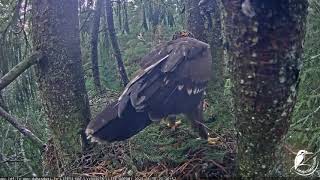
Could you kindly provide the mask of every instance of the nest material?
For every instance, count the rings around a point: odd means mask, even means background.
[[[74,176],[101,177],[144,177],[142,178],[159,177],[190,178],[215,178],[230,177],[234,172],[235,163],[234,159],[235,153],[235,138],[232,132],[224,133],[223,135],[215,134],[221,138],[221,143],[214,145],[209,145],[205,142],[193,146],[192,141],[195,141],[196,137],[187,127],[180,127],[177,131],[173,133],[169,130],[165,128],[163,124],[157,124],[128,141],[102,145],[94,144],[72,164],[66,174]],[[117,99],[117,93],[111,92],[106,95],[100,95],[90,99],[94,113],[98,112],[98,109]],[[175,154],[165,154],[166,152],[181,148],[183,153],[180,161],[175,161],[173,157],[167,157]],[[223,157],[218,158],[210,157],[208,154],[219,151],[224,152]],[[150,133],[155,133],[160,135],[156,140],[149,137]],[[156,160],[151,157],[155,156],[160,154],[161,158]],[[151,142],[145,142],[147,138]],[[145,158],[138,158],[143,155]],[[157,141],[161,138],[161,142]],[[153,152],[159,152],[156,154]]]

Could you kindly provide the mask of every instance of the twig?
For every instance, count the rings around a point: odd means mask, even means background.
[[[13,10],[13,15],[10,21],[3,31],[2,32],[1,34],[3,39],[4,39],[5,35],[9,29],[12,25],[13,24],[15,23],[16,19],[19,15],[20,7],[21,9],[22,0],[19,0]]]
[[[4,160],[6,161],[1,161],[0,164],[7,163],[12,163],[19,162],[23,163],[25,161],[21,160]]]
[[[293,127],[310,118],[313,114],[317,113],[320,109],[320,106],[318,107],[312,112],[305,117],[299,120],[290,126],[291,127]]]
[[[0,106],[0,116],[1,116],[13,126],[21,133],[28,138],[33,142],[41,149],[43,149],[45,145],[41,140],[28,129],[24,126],[20,124],[18,119],[12,116],[8,113],[2,108]]]
[[[85,19],[84,20],[83,24],[82,22],[80,29],[79,27],[79,31],[83,31],[82,30],[88,21],[88,19],[89,19],[91,15],[95,10],[90,10],[92,11],[89,11]]]
[[[218,163],[213,160],[209,160],[209,162],[211,162],[218,167],[223,171],[226,173],[228,173],[224,166],[222,166],[222,165]]]
[[[318,128],[310,129],[312,128],[298,129],[299,128],[292,129],[292,131],[303,132],[313,133],[319,131],[320,131],[320,127],[316,127]]]
[[[284,143],[283,148],[292,154],[297,155],[297,153],[293,151],[290,147],[287,147],[289,146],[285,144]]]

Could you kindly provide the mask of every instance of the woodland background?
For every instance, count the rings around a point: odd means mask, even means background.
[[[44,176],[48,175],[121,176],[129,176],[133,175],[145,177],[156,176],[164,176],[205,175],[211,177],[228,176],[234,174],[236,145],[231,94],[231,81],[228,66],[228,46],[224,29],[225,12],[220,1],[205,3],[202,7],[198,6],[199,1],[185,0],[140,0],[130,1],[124,0],[110,1],[78,0],[79,4],[81,59],[84,74],[85,86],[88,96],[92,117],[107,104],[115,100],[123,88],[123,84],[133,77],[139,66],[140,58],[158,44],[170,40],[173,33],[179,30],[186,29],[194,32],[198,39],[208,42],[211,46],[214,58],[222,59],[215,62],[215,67],[219,67],[208,89],[209,93],[206,97],[205,106],[206,124],[211,130],[211,134],[222,139],[221,143],[216,145],[207,145],[205,141],[197,140],[197,135],[190,129],[187,121],[183,121],[183,125],[173,132],[167,129],[164,123],[154,124],[130,140],[110,145],[96,145],[66,160],[56,159],[63,157],[55,154],[60,151],[54,148],[52,136],[37,87],[37,73],[33,67],[28,69],[13,82],[0,91],[0,106],[15,117],[21,124],[29,129],[42,141],[38,144],[23,135],[14,127],[4,119],[0,119],[0,176]],[[320,130],[319,126],[320,106],[320,2],[316,0],[310,0],[303,59],[303,69],[300,75],[299,93],[287,136],[282,142],[284,148],[279,149],[285,160],[284,167],[276,165],[275,170],[279,176],[293,175],[289,170],[293,165],[294,153],[303,148],[315,153],[320,147]],[[0,76],[7,74],[17,64],[26,60],[31,56],[33,51],[31,7],[32,1],[28,0],[0,0]],[[79,132],[78,126],[66,122],[65,125]],[[113,21],[107,21],[108,13],[113,8]],[[46,149],[38,148],[43,141],[47,144]],[[69,141],[67,136],[64,141]]]

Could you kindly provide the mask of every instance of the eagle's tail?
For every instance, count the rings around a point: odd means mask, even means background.
[[[118,115],[118,103],[113,103],[109,105],[90,122],[87,127],[86,132],[87,136],[93,141],[105,141],[109,142],[120,141],[125,140],[133,136],[142,130],[146,127],[152,122],[149,118],[148,114],[144,112],[136,112],[134,108],[130,104],[126,110],[123,114],[121,118]]]

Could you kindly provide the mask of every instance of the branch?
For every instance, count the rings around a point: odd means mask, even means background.
[[[81,25],[79,29],[79,31],[83,31],[82,30],[86,24],[88,22],[91,15],[95,10],[90,10],[92,11],[89,11],[85,19],[84,20],[84,21]]]
[[[0,116],[1,116],[13,126],[21,133],[28,138],[34,143],[41,149],[43,149],[45,146],[45,144],[35,135],[28,129],[24,126],[19,123],[20,120],[19,120],[12,116],[8,113],[1,107],[0,108]]]
[[[318,128],[307,128],[303,129],[295,128],[291,130],[293,131],[307,133],[314,133],[318,131],[320,131],[320,127],[316,127]]]
[[[5,35],[9,29],[12,25],[13,24],[15,23],[17,18],[19,15],[19,11],[21,7],[22,1],[23,0],[19,0],[13,10],[13,15],[11,19],[5,28],[3,32],[1,32],[3,38],[4,40]]]
[[[39,52],[36,52],[27,59],[23,61],[22,61],[14,67],[6,74],[0,79],[0,90],[4,89],[7,86],[21,74],[31,66],[38,62],[39,60],[43,58],[43,54]]]

